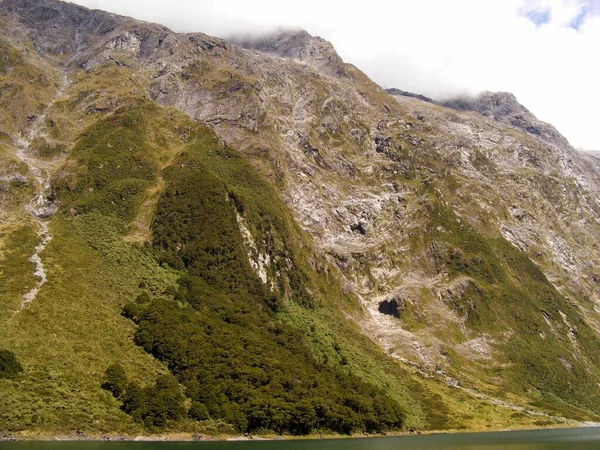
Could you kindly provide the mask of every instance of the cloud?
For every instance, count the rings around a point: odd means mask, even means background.
[[[443,98],[486,90],[513,92],[522,103],[542,120],[552,123],[577,147],[600,149],[600,132],[597,109],[600,104],[600,63],[596,55],[600,41],[600,0],[412,0],[393,2],[382,0],[358,1],[308,0],[289,2],[269,0],[172,0],[168,3],[161,0],[76,0],[75,3],[165,24],[176,31],[199,31],[225,38],[233,34],[266,32],[278,27],[299,27],[330,40],[344,60],[355,65],[384,87],[395,87],[437,98]]]
[[[535,23],[540,18],[540,15],[547,14],[547,19],[544,23],[552,23],[556,25],[569,27],[578,30],[588,17],[600,14],[600,1],[596,0],[525,0],[523,5],[522,12]]]
[[[525,15],[527,18],[537,26],[540,26],[550,22],[551,17],[550,16],[550,9],[545,9],[543,10],[531,10],[526,12]]]

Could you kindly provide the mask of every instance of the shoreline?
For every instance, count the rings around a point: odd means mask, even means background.
[[[600,423],[590,423],[575,425],[532,427],[531,426],[496,429],[444,430],[425,430],[392,432],[384,434],[356,434],[352,435],[318,434],[298,436],[290,435],[206,435],[195,433],[182,433],[178,432],[155,434],[113,434],[109,433],[89,434],[80,431],[64,434],[17,432],[13,433],[0,431],[0,442],[19,442],[26,441],[49,442],[183,442],[215,442],[258,441],[308,440],[327,439],[367,439],[372,438],[421,436],[447,434],[462,434],[529,431],[588,428],[600,427]]]

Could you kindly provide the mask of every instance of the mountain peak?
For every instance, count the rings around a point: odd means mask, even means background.
[[[285,58],[292,59],[308,63],[319,71],[334,76],[346,76],[344,69],[345,64],[330,42],[320,37],[311,35],[303,29],[279,29],[275,31],[257,36],[249,36],[233,37],[230,41],[244,48],[258,51]]]
[[[495,92],[485,91],[474,97],[460,97],[444,101],[439,104],[456,110],[473,111],[478,112],[484,116],[511,127],[518,128],[539,139],[547,143],[559,145],[569,145],[567,140],[551,125],[540,120],[517,100],[516,96],[509,92]]]
[[[532,115],[524,106],[520,104],[514,94],[507,92],[495,92],[485,91],[474,97],[459,97],[441,102],[444,106],[459,110],[476,111],[487,117],[493,118],[495,120],[500,121],[504,118],[509,116],[524,115]]]
[[[436,104],[437,102],[430,98],[423,95],[401,90],[396,88],[390,88],[385,90],[387,93],[393,96],[399,96],[415,98],[429,103],[433,103]]]
[[[422,101],[446,107],[460,111],[473,111],[504,125],[520,129],[546,144],[563,147],[570,145],[565,137],[560,134],[554,126],[540,120],[524,106],[520,103],[514,94],[509,92],[498,92],[484,91],[475,96],[461,96],[441,101],[437,101],[421,95],[394,88],[386,89],[389,95],[415,98]]]
[[[5,0],[0,3],[0,11],[17,19],[32,31],[31,35],[37,48],[43,51],[58,54],[74,54],[82,46],[87,46],[93,42],[95,37],[105,35],[124,23],[132,19],[98,10],[93,10],[77,5],[57,0]]]

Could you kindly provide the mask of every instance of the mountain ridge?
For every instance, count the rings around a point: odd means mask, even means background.
[[[500,123],[521,129],[529,134],[550,144],[558,144],[562,146],[570,146],[567,140],[550,124],[538,120],[526,107],[519,103],[514,94],[507,92],[495,92],[485,91],[475,96],[466,97],[460,96],[440,101],[436,101],[427,97],[393,88],[385,90],[392,95],[417,98],[423,101],[461,111],[472,111],[477,112]]]

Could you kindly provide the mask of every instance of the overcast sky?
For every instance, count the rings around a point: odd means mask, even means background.
[[[511,92],[539,118],[555,125],[575,147],[600,150],[600,0],[372,0],[368,1],[306,0],[299,1],[265,0],[73,0],[76,3],[166,25],[175,31],[198,31],[224,38],[236,33],[261,33],[280,27],[301,27],[332,42],[344,60],[357,66],[383,87],[395,87],[439,99],[484,90]]]

